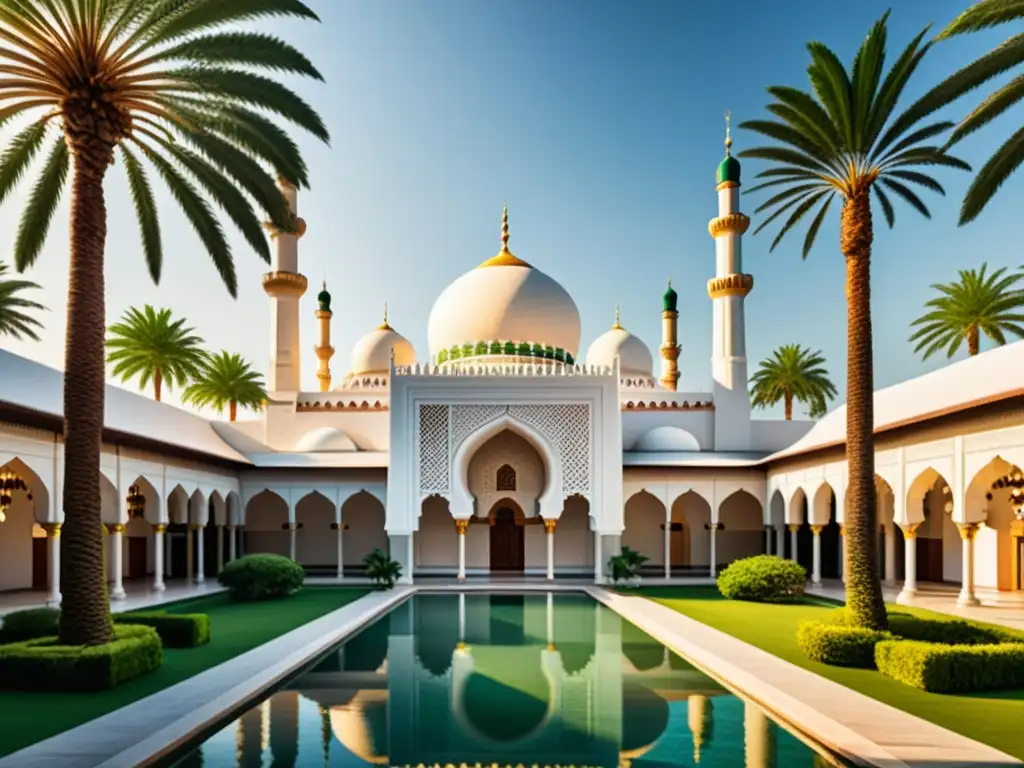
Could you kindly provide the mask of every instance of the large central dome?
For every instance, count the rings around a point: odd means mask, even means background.
[[[502,249],[498,254],[460,277],[446,288],[436,301],[429,317],[428,336],[431,355],[437,357],[442,351],[471,344],[500,342],[527,343],[560,349],[575,357],[578,351],[581,332],[579,312],[571,296],[558,282],[513,254],[508,248],[508,220],[505,208],[502,224]]]

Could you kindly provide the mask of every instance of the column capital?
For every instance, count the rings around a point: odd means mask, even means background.
[[[543,523],[545,530],[546,534],[554,534],[557,526],[557,519],[543,519]]]
[[[47,534],[48,537],[57,538],[60,536],[62,525],[61,523],[41,523],[40,525]]]
[[[789,532],[792,533],[797,533],[800,528],[802,524],[791,523],[787,525]]]
[[[963,540],[972,540],[975,538],[980,527],[980,523],[967,523],[963,524],[957,524],[960,535]]]
[[[206,527],[201,524],[197,523],[193,523],[189,526],[191,531],[196,531],[200,529]]]
[[[121,523],[107,523],[109,524],[104,524],[107,532],[111,534],[116,533],[123,533],[125,529],[125,524]]]
[[[456,529],[458,535],[462,536],[466,535],[469,525],[469,519],[457,519],[454,521]]]
[[[167,523],[159,523],[157,524],[152,524],[152,527],[155,534],[162,534],[166,532],[167,528]]]
[[[810,526],[813,536],[818,537],[821,533],[825,526],[819,524],[815,524]]]
[[[556,645],[553,643],[548,643],[546,647],[546,651],[553,652],[557,650]]]
[[[903,531],[905,539],[916,539],[917,532],[921,525],[921,523],[902,523],[898,525]]]

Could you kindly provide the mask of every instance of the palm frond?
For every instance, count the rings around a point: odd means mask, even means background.
[[[1005,181],[1024,161],[1024,127],[1022,127],[1003,144],[981,169],[967,191],[961,210],[960,221],[961,225],[971,222],[977,217]]]
[[[834,191],[827,198],[818,213],[813,220],[806,234],[802,252],[802,258],[806,259],[810,252],[816,239],[818,233],[835,195]]]
[[[974,32],[1024,17],[1024,0],[981,0],[973,6],[964,11],[943,30],[939,37],[943,39],[968,32]]]
[[[874,185],[872,188],[882,208],[884,217],[889,228],[893,229],[895,217],[895,212],[891,202],[888,197],[883,191],[879,185]]]
[[[40,340],[37,331],[42,328],[42,322],[27,312],[28,310],[45,311],[45,307],[38,303],[24,298],[18,294],[26,290],[40,289],[36,283],[24,280],[10,279],[6,277],[9,268],[7,264],[0,262],[0,336],[7,335],[19,340],[26,338],[36,341]]]
[[[1002,87],[985,99],[956,127],[949,140],[949,145],[953,145],[984,126],[1024,99],[1024,75],[1021,75]]]
[[[30,124],[12,138],[8,147],[0,158],[0,203],[4,200],[20,180],[41,146],[46,135],[47,123],[44,119]]]
[[[927,218],[931,218],[929,210],[913,190],[892,178],[888,177],[884,177],[880,180],[887,188],[917,209],[921,214]]]
[[[122,144],[121,151],[129,184],[129,188],[139,224],[142,243],[148,269],[154,282],[158,284],[161,276],[163,255],[158,215],[153,194],[144,170],[136,156]]]
[[[824,195],[829,194],[829,189],[823,189],[811,194],[794,210],[789,218],[780,230],[770,246],[769,252],[773,251],[783,238],[803,217]]]
[[[323,77],[308,58],[296,48],[275,36],[259,33],[237,32],[226,32],[189,39],[164,51],[146,61],[147,65],[164,61],[185,60],[208,65],[239,64],[288,73],[304,75],[322,81]]]
[[[50,224],[59,202],[67,176],[69,165],[69,153],[63,136],[56,139],[40,176],[30,195],[22,214],[17,233],[14,249],[15,266],[20,272],[29,267],[35,262],[44,244]]]

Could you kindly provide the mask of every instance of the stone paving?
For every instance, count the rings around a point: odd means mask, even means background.
[[[865,696],[794,665],[655,602],[591,586],[587,592],[632,623],[744,697],[766,709],[770,716],[791,725],[841,756],[881,768],[978,768],[984,766],[1022,766],[1021,762],[990,747]]]

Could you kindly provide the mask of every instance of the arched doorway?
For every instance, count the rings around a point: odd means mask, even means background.
[[[490,567],[492,571],[523,573],[525,565],[525,515],[515,502],[509,499],[502,499],[496,503],[489,514],[490,530]]]

